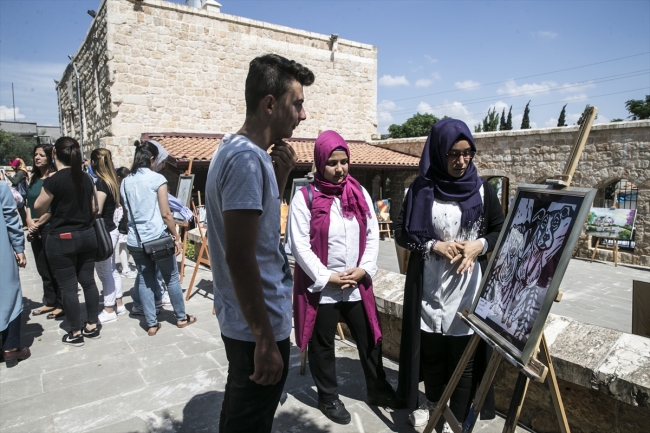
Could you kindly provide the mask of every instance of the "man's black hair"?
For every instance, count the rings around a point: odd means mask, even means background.
[[[256,58],[251,61],[245,87],[246,114],[249,115],[254,113],[260,101],[269,94],[278,99],[287,92],[291,85],[293,80],[297,80],[302,86],[309,86],[314,83],[315,78],[313,72],[307,68],[296,62],[275,54],[267,54]]]

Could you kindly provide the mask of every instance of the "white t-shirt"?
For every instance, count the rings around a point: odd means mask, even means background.
[[[358,287],[342,289],[336,285],[328,283],[330,276],[334,273],[339,273],[356,267],[359,260],[359,225],[356,218],[347,219],[343,216],[339,197],[334,198],[330,212],[330,224],[328,232],[328,262],[326,267],[311,249],[310,238],[310,228],[311,214],[302,192],[298,192],[294,196],[290,210],[290,241],[292,254],[296,261],[314,283],[307,289],[311,292],[321,292],[320,304],[361,301],[361,296]],[[366,248],[358,266],[366,271],[369,276],[373,277],[377,271],[376,263],[378,254],[379,231],[376,217],[371,210],[371,217],[368,221]],[[373,205],[367,191],[363,189],[364,196],[369,209],[373,210]]]
[[[258,237],[255,250],[261,278],[263,293],[270,321],[276,340],[280,341],[290,337],[292,309],[291,303],[292,289],[291,281],[287,281],[283,272],[284,258],[280,250],[280,197],[270,155],[244,136],[226,133],[211,161],[206,183],[206,213],[208,228],[208,242],[214,286],[214,304],[221,331],[226,337],[244,341],[255,341],[237,301],[225,256],[225,234],[222,213],[231,210],[260,210]]]

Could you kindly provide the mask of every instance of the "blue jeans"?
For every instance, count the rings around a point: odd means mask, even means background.
[[[178,321],[183,321],[186,317],[185,308],[179,274],[177,266],[176,257],[172,256],[162,261],[155,262],[146,255],[143,250],[138,248],[128,247],[136,265],[138,272],[136,280],[144,314],[148,327],[155,327],[159,321],[157,321],[154,295],[154,291],[158,284],[156,277],[156,268],[159,270],[166,284],[174,312]]]
[[[164,294],[165,289],[163,285],[164,281],[161,273],[159,269],[156,269],[156,284],[153,289],[154,299],[156,303],[161,300]],[[139,291],[140,289],[139,278],[134,279],[134,286],[131,292],[131,297],[133,301],[133,307],[141,307],[141,304]]]

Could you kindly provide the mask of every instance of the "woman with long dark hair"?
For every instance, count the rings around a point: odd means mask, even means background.
[[[41,193],[44,181],[57,170],[52,157],[53,146],[48,143],[35,145],[33,156],[33,167],[26,200],[26,215],[28,231],[27,238],[31,243],[37,270],[43,282],[44,306],[32,311],[34,316],[48,313],[47,318],[52,319],[58,318],[64,315],[61,293],[47,258],[45,246],[49,232],[51,215],[49,211],[42,214],[37,213],[34,208],[34,204]]]
[[[58,171],[44,181],[41,193],[37,199],[34,208],[37,213],[42,214],[51,209],[50,232],[45,246],[49,262],[61,291],[64,310],[71,330],[61,339],[65,345],[82,346],[85,338],[99,338],[102,325],[98,323],[99,293],[94,278],[95,258],[97,242],[94,226],[94,184],[90,177],[82,171],[82,159],[80,146],[74,138],[62,137],[56,141],[53,151],[53,155]],[[80,306],[77,291],[80,283],[84,293],[87,320],[86,324],[81,324]]]
[[[294,276],[294,318],[296,343],[303,351],[308,347],[309,365],[318,393],[318,407],[328,419],[340,424],[348,424],[352,418],[339,398],[335,365],[335,349],[334,338],[339,317],[343,317],[355,340],[366,381],[367,400],[369,404],[387,406],[394,408],[404,407],[404,402],[398,399],[386,376],[382,363],[382,335],[372,288],[372,277],[378,270],[376,262],[379,248],[379,228],[370,197],[357,180],[348,174],[350,153],[346,141],[335,131],[325,131],[317,139],[314,146],[315,178],[313,183],[294,196],[290,213],[290,238],[292,252],[296,260]]]
[[[127,246],[135,262],[138,273],[136,283],[148,328],[148,336],[155,336],[162,324],[157,320],[154,293],[157,284],[156,277],[156,268],[159,269],[167,286],[171,303],[177,318],[176,324],[178,328],[183,328],[195,322],[197,318],[186,314],[179,274],[175,255],[155,261],[143,251],[143,243],[171,236],[175,245],[175,254],[182,250],[168,201],[167,192],[167,180],[153,170],[159,153],[158,149],[153,143],[146,141],[141,143],[136,141],[136,150],[130,175],[123,180],[120,189],[124,210],[128,220]]]
[[[103,147],[92,151],[90,158],[92,168],[97,177],[96,185],[98,204],[100,213],[97,217],[103,218],[112,240],[114,252],[119,238],[119,231],[113,219],[116,207],[120,204],[119,186],[112,160],[111,152]],[[104,307],[98,317],[101,324],[117,321],[117,315],[126,314],[126,309],[122,303],[122,278],[116,267],[115,252],[108,259],[96,263],[95,267],[103,287]]]
[[[398,393],[414,411],[409,416],[410,423],[416,426],[425,425],[432,411],[439,400],[469,341],[473,331],[455,315],[471,306],[476,295],[487,263],[487,253],[493,251],[504,221],[501,205],[494,189],[479,178],[473,159],[476,153],[476,145],[467,125],[459,120],[448,118],[435,123],[432,127],[421,157],[419,175],[410,186],[396,224],[395,237],[397,244],[412,251],[407,269],[403,305],[403,316],[400,352]],[[481,344],[473,359],[468,363],[450,400],[450,409],[461,423],[465,420],[473,392],[484,371],[487,353],[485,344]],[[424,381],[426,400],[418,409],[418,383]],[[485,403],[482,413],[482,419],[494,418],[493,404]],[[441,421],[437,428],[450,433],[450,426]]]

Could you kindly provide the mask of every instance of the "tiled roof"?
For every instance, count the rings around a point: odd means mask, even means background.
[[[158,141],[170,154],[170,162],[176,165],[194,159],[193,164],[209,162],[214,152],[220,144],[223,134],[173,133],[142,133],[142,139],[149,139]],[[360,141],[348,141],[351,155],[352,166],[363,167],[367,168],[372,167],[394,169],[417,169],[419,162],[419,158],[376,146]],[[313,148],[315,139],[303,139],[297,138],[288,140],[296,152],[297,156],[297,166],[310,167],[313,162]]]

